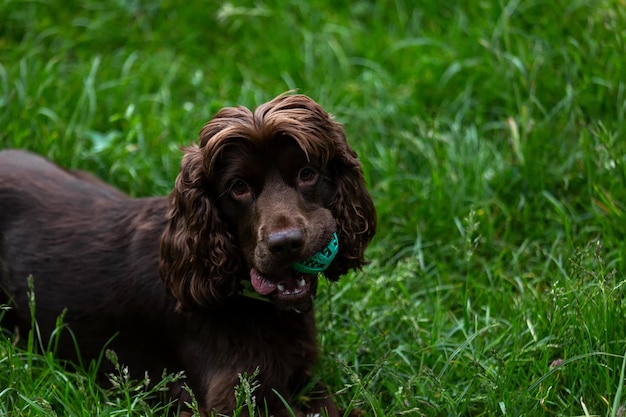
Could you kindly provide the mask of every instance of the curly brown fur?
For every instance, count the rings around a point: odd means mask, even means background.
[[[65,319],[81,349],[78,357],[71,337],[65,333],[60,337],[57,355],[74,361],[96,359],[107,342],[134,375],[141,378],[146,370],[154,381],[166,369],[170,372],[183,370],[205,416],[213,412],[231,414],[235,404],[234,388],[240,374],[260,369],[257,403],[277,417],[290,415],[275,392],[279,392],[298,414],[327,412],[331,417],[340,414],[322,383],[315,384],[315,399],[308,404],[295,405],[299,390],[310,384],[317,355],[313,302],[318,276],[295,272],[289,265],[304,260],[324,248],[334,232],[339,236],[339,253],[324,274],[331,280],[364,264],[364,252],[375,231],[375,213],[356,154],[347,144],[343,129],[317,103],[303,95],[282,95],[252,111],[242,107],[222,109],[201,131],[198,143],[185,148],[180,171],[170,198],[132,199],[85,173],[65,171],[35,155],[20,151],[0,151],[0,303],[10,303],[12,309],[3,316],[3,324],[27,329],[30,324],[26,278],[33,275],[36,297],[36,317],[42,336],[53,333],[57,317],[66,309]],[[111,372],[111,364],[102,363],[101,373]],[[177,385],[170,393],[184,393]]]

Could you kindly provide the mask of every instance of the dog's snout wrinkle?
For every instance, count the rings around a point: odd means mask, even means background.
[[[294,256],[299,254],[304,246],[305,242],[305,237],[303,232],[300,228],[294,227],[295,228],[284,229],[271,233],[267,238],[267,242],[268,248],[272,254],[280,256]]]

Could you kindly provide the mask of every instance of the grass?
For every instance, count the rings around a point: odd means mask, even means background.
[[[181,161],[179,147],[194,140],[200,128],[219,107],[242,104],[251,108],[293,87],[317,100],[344,124],[349,139],[362,160],[379,215],[379,232],[368,253],[372,264],[332,286],[324,286],[317,303],[323,357],[319,374],[338,394],[342,406],[364,408],[371,416],[521,416],[624,415],[625,294],[626,212],[626,5],[623,0],[514,0],[454,2],[358,0],[344,6],[328,0],[208,2],[93,0],[3,0],[0,11],[0,148],[28,148],[68,167],[90,170],[134,196],[167,194]],[[139,380],[105,391],[96,385],[92,371],[69,373],[47,351],[14,347],[6,337],[0,343],[0,414],[11,416],[157,414]]]

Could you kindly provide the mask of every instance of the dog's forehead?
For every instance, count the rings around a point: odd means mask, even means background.
[[[303,148],[297,141],[289,137],[279,136],[260,141],[252,141],[245,139],[232,141],[229,145],[223,147],[220,155],[218,159],[224,165],[235,165],[252,166],[263,165],[263,168],[280,167],[288,168],[291,167],[298,167],[304,164],[311,163],[316,163],[319,158],[308,150]]]
[[[291,138],[280,137],[266,143],[265,143],[261,152],[265,152],[268,159],[273,159],[281,166],[288,166],[294,163],[300,164],[304,162],[310,162],[311,157],[315,156],[309,154],[301,145]]]

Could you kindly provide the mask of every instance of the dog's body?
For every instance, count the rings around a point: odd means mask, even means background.
[[[312,304],[318,277],[294,272],[289,264],[308,258],[323,248],[334,232],[339,236],[340,252],[325,273],[331,280],[363,264],[363,252],[375,229],[374,208],[364,186],[359,163],[345,142],[341,128],[314,102],[303,96],[281,96],[252,113],[242,108],[222,110],[202,131],[199,144],[187,148],[171,198],[132,199],[87,174],[66,171],[37,156],[21,151],[0,151],[0,289],[0,302],[12,306],[3,319],[3,326],[29,329],[30,323],[27,277],[33,276],[37,322],[44,337],[50,336],[60,315],[75,337],[83,362],[99,357],[104,346],[111,348],[138,379],[147,371],[153,380],[168,372],[184,371],[204,416],[214,412],[231,413],[235,405],[234,389],[240,373],[252,374],[258,367],[260,387],[256,394],[259,406],[275,416],[290,415],[273,390],[277,391],[294,407],[296,394],[312,381],[311,372],[317,358],[315,325]],[[323,384],[317,384],[317,397],[295,412],[339,414]],[[56,351],[60,357],[78,361],[73,339],[64,331]],[[253,298],[244,295],[247,286],[259,293]],[[111,371],[109,362],[102,360],[101,372]],[[186,400],[178,386],[171,391]]]

